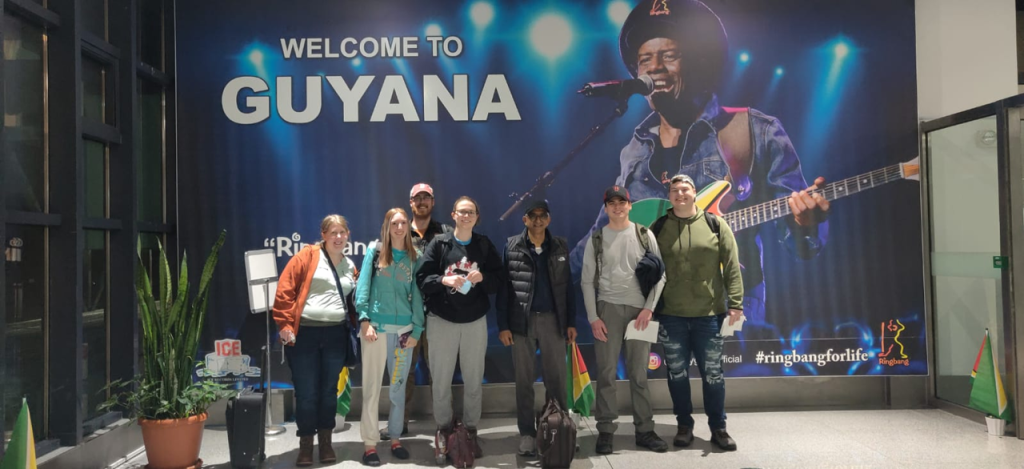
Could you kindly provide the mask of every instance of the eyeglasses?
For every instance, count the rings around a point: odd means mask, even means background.
[[[468,210],[456,210],[455,213],[460,216],[467,217],[474,216],[478,215],[476,211]]]
[[[549,213],[544,212],[546,213],[534,214],[536,213],[531,213],[527,214],[527,217],[531,220],[541,219],[542,220],[548,219],[550,215],[549,214]]]
[[[416,196],[411,198],[410,200],[417,203],[433,200],[433,196],[429,195],[418,195]]]

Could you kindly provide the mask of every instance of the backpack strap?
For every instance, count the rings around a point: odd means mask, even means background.
[[[376,248],[374,251],[372,261],[373,270],[373,274],[376,275],[379,270],[379,262],[381,254],[380,249],[380,242],[374,247]]]
[[[646,252],[650,252],[650,240],[647,234],[648,228],[638,223],[634,223],[635,230],[637,238],[640,244]]]
[[[656,238],[660,233],[668,219],[667,214],[660,217],[651,225],[650,229],[652,230]]]
[[[708,212],[705,212],[705,219],[711,231],[715,234],[716,238],[719,238],[721,229],[720,226],[721,223],[718,217],[712,213]]]
[[[603,228],[599,228],[590,236],[595,258],[595,263],[594,286],[595,290],[599,290],[599,283],[601,272],[603,257]]]

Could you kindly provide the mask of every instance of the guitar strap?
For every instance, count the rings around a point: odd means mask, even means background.
[[[749,115],[749,111],[745,108],[724,108],[733,115],[728,124],[718,132],[718,138],[723,158],[729,168],[730,179],[737,198],[744,199],[752,187],[750,177],[753,161],[752,135],[753,131]]]

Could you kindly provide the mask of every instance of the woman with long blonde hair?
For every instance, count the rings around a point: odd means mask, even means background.
[[[404,421],[406,384],[409,373],[412,351],[424,330],[423,302],[414,277],[419,255],[412,242],[408,216],[402,208],[392,208],[385,215],[380,234],[380,242],[372,244],[366,251],[362,265],[362,272],[356,290],[356,308],[359,314],[362,357],[363,395],[360,431],[365,447],[362,462],[369,466],[380,466],[380,460],[375,448],[380,439],[378,427],[378,406],[381,388],[381,377],[386,367],[390,376],[389,394],[391,405],[388,427],[392,455],[398,459],[409,459],[409,454],[400,441]]]

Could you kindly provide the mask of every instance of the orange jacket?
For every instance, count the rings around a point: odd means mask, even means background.
[[[289,261],[279,278],[272,314],[280,332],[290,330],[297,336],[300,320],[309,291],[310,286],[320,258],[321,243],[315,243],[304,248]],[[357,269],[353,276],[358,277]]]

